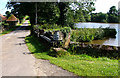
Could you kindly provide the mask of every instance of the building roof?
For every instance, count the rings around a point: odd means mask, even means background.
[[[18,20],[13,14],[5,21],[18,21]]]
[[[2,21],[6,20],[7,18],[1,14],[0,15],[1,19],[2,17]]]

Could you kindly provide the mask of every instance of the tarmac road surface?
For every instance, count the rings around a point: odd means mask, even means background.
[[[74,74],[62,69],[62,68],[56,66],[52,64],[50,64],[48,60],[37,59],[33,57],[32,53],[31,55],[25,43],[25,39],[24,38],[28,35],[30,34],[30,30],[28,30],[26,29],[28,25],[27,22],[29,21],[26,21],[23,25],[25,26],[20,26],[19,28],[12,32],[8,34],[1,36],[0,37],[0,67],[1,65],[0,70],[3,70],[0,73],[1,76],[69,76],[73,76]],[[33,77],[35,78],[37,77]]]

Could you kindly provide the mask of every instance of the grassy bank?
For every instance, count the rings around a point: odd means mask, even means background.
[[[118,74],[118,60],[114,60],[104,57],[95,58],[84,54],[80,55],[73,55],[61,57],[53,57],[48,55],[50,51],[49,52],[49,48],[47,45],[46,47],[44,43],[43,45],[43,42],[32,36],[29,36],[25,38],[27,46],[28,46],[28,48],[36,58],[41,59],[45,59],[51,61],[49,62],[58,66],[62,67],[62,68],[74,73],[77,75],[82,76],[117,76]]]

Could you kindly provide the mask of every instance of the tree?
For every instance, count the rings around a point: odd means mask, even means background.
[[[112,6],[109,11],[109,14],[113,14],[117,15],[118,13],[118,12],[115,6]]]
[[[74,3],[76,7],[74,17],[75,22],[80,22],[91,21],[91,17],[90,14],[93,13],[91,12],[95,10],[94,5],[94,3],[92,2],[85,1],[87,2],[78,2]]]
[[[107,23],[108,19],[108,14],[100,12],[98,13],[92,13],[91,16],[91,21],[94,22],[100,22]]]
[[[79,3],[77,2],[73,4],[75,4],[78,6],[76,7],[80,9],[76,10],[71,9],[70,5],[73,3],[67,2],[48,2],[50,3],[46,2],[40,2],[42,3],[37,3],[37,11],[38,17],[37,16],[38,22],[38,24],[47,24],[45,23],[50,24],[57,24],[63,26],[61,27],[68,26],[69,26],[73,28],[74,24],[74,18],[77,18],[75,17],[79,18],[79,21],[83,21],[82,22],[87,20],[88,21],[90,16],[88,14],[92,12],[93,8],[93,6],[92,8],[93,3],[87,3],[89,2],[83,3],[85,4],[79,2]],[[23,16],[28,15],[30,18],[31,25],[34,25],[35,23],[35,17],[36,19],[35,12],[36,14],[35,5],[36,3],[24,3],[26,2],[22,3],[24,2],[19,3],[11,2],[7,4],[7,7],[13,7],[12,13],[16,15],[20,20],[21,18],[22,20]],[[84,12],[86,12],[85,16],[83,13],[83,10],[87,10],[85,11]]]
[[[85,10],[83,10],[83,14],[86,22],[90,22],[91,20],[91,15]]]
[[[118,20],[120,24],[120,7],[118,10],[118,17],[119,19]]]
[[[109,11],[108,14],[108,22],[111,23],[118,23],[119,22],[118,17],[118,12],[115,6],[112,6]]]
[[[8,11],[5,12],[7,18],[12,14]]]

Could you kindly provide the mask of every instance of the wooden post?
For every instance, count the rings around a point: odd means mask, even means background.
[[[69,48],[68,47],[70,43],[70,31],[67,39],[66,38],[65,44],[65,48]]]
[[[35,23],[37,26],[37,1],[35,5],[36,11],[36,16]]]

